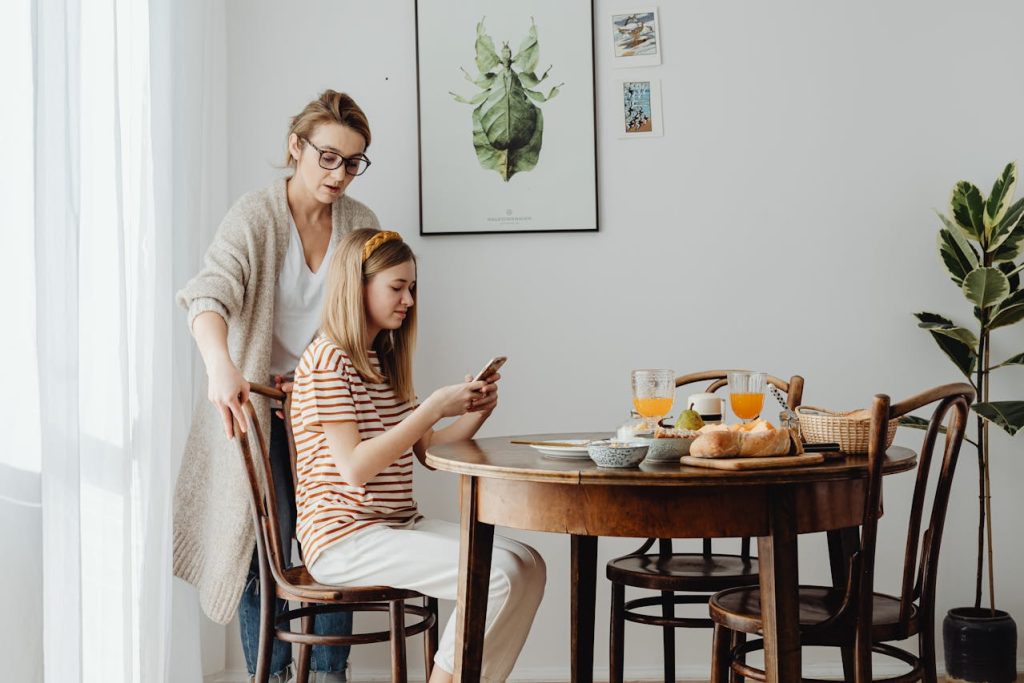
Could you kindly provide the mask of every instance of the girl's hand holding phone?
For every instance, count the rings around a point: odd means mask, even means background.
[[[444,417],[453,417],[462,415],[473,410],[477,404],[483,402],[490,392],[497,392],[494,387],[483,381],[467,381],[469,382],[439,388],[430,395],[425,403],[431,403],[436,410]]]

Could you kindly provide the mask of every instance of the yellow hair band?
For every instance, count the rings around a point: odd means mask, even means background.
[[[402,241],[401,235],[393,231],[380,231],[372,237],[364,244],[362,254],[362,261],[365,263],[372,253],[383,244],[392,241]]]

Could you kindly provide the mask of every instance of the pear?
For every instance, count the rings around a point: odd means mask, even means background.
[[[691,409],[682,411],[679,416],[675,424],[676,429],[684,429],[694,431],[698,430],[704,426],[704,422],[699,414],[695,411]]]

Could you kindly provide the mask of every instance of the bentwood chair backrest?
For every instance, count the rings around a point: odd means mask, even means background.
[[[887,423],[931,404],[935,406],[925,431],[919,457],[908,525],[900,593],[900,630],[909,636],[914,604],[918,600],[919,619],[931,623],[933,619],[938,561],[945,519],[953,477],[964,436],[971,403],[975,395],[973,388],[965,383],[952,383],[927,390],[894,404],[887,395],[876,395],[871,410],[871,435],[869,445],[869,488],[862,529],[860,558],[852,560],[851,570],[858,569],[861,580],[857,592],[866,599],[861,600],[861,610],[870,610],[870,597],[874,591],[873,579],[878,520],[881,514],[882,467],[885,455]],[[921,530],[930,475],[934,467],[936,444],[943,431],[945,435],[927,526],[922,534]]]
[[[248,424],[245,435],[240,433],[238,422],[234,424],[236,439],[246,472],[251,494],[250,498],[256,531],[257,551],[261,564],[266,563],[276,582],[285,586],[290,585],[285,576],[285,552],[290,550],[290,542],[287,547],[282,540],[277,517],[277,501],[267,439],[260,425],[253,402],[249,400],[243,406]],[[286,401],[286,393],[273,388],[250,382],[250,392],[273,400]],[[291,435],[289,430],[289,444],[293,451]]]
[[[734,370],[710,370],[678,376],[675,380],[676,389],[689,384],[694,384],[706,381],[711,382],[705,391],[712,393],[728,385],[728,374]],[[787,408],[794,409],[801,404],[804,384],[804,378],[795,374],[788,382],[772,375],[768,375],[766,379],[767,383],[775,387],[787,395]]]

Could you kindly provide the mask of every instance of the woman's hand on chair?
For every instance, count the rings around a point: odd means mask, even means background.
[[[247,422],[242,406],[249,399],[250,385],[235,365],[229,359],[208,368],[208,399],[216,406],[222,417],[226,435],[230,438],[234,437],[232,418],[238,421],[242,432],[245,433]]]
[[[274,380],[275,388],[286,393],[292,393],[294,386],[294,382],[281,375],[275,375]],[[283,410],[276,410],[275,412],[278,418],[284,419],[284,415]]]

